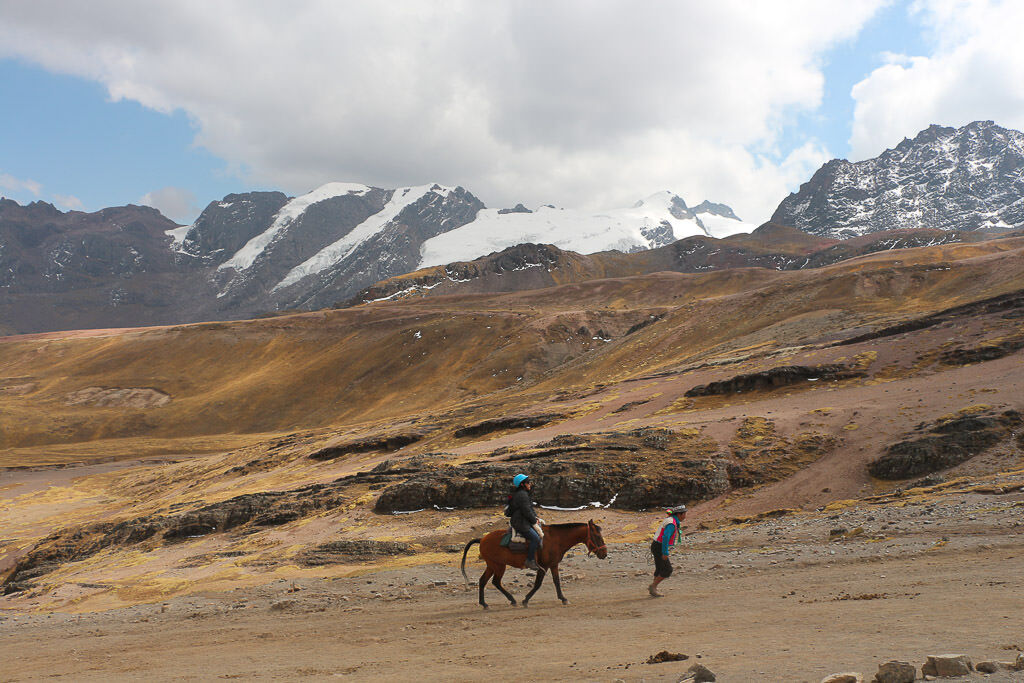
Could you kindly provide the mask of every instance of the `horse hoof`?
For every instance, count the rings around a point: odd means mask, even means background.
[[[570,604],[568,600],[566,599],[562,599],[561,601],[563,605],[563,606],[567,606]]]
[[[482,608],[485,610],[489,609],[489,606],[486,604],[482,604]]]
[[[528,608],[528,604],[529,603],[526,602],[522,603],[522,608]]]

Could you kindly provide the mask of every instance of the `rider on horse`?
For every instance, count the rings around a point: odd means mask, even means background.
[[[530,494],[532,484],[527,475],[519,473],[513,479],[514,492],[509,503],[510,522],[512,527],[528,541],[526,568],[539,571],[540,567],[536,561],[536,555],[540,542],[540,536],[533,527],[539,521],[533,509],[533,504]]]

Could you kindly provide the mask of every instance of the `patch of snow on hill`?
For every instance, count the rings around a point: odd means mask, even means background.
[[[707,213],[697,213],[698,217],[709,235],[716,238],[722,238],[734,234],[745,233],[749,233],[756,229],[757,225],[740,221],[730,218]]]
[[[426,241],[422,247],[419,268],[469,260],[522,243],[552,244],[562,249],[585,253],[613,250],[626,252],[650,249],[690,236],[711,234],[701,222],[708,215],[719,233],[748,232],[754,228],[737,220],[706,214],[694,215],[677,196],[669,192],[659,192],[644,199],[632,207],[596,213],[577,210],[543,207],[532,213],[500,213],[493,209],[481,210],[473,222]]]
[[[347,194],[365,194],[372,189],[365,185],[352,183],[330,182],[306,194],[291,200],[280,209],[271,225],[267,230],[251,239],[227,261],[219,266],[218,271],[230,268],[240,271],[250,268],[256,259],[281,231],[285,229],[308,209],[312,205],[330,198]]]
[[[321,272],[344,260],[364,242],[382,230],[398,216],[402,210],[431,192],[445,197],[452,189],[431,184],[427,185],[397,189],[382,210],[368,218],[339,240],[325,247],[308,259],[290,270],[282,281],[275,286],[273,291],[287,287],[310,275]]]
[[[176,228],[164,231],[164,234],[170,237],[172,241],[170,246],[172,250],[183,254],[181,247],[188,232],[192,229],[193,225],[189,225],[183,225]]]

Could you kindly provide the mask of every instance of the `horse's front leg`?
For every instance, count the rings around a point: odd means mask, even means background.
[[[560,578],[558,566],[554,565],[550,569],[555,587],[557,596],[564,606],[570,603],[564,595],[563,595],[560,583]]]
[[[528,606],[528,603],[532,596],[538,591],[542,584],[546,573],[544,569],[542,569],[537,572],[534,586],[532,588],[524,598],[522,604],[524,608]]]

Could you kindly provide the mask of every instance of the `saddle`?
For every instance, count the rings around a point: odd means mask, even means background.
[[[513,552],[525,552],[528,547],[528,542],[514,527],[510,526],[500,541],[501,546],[506,547]],[[538,523],[534,528],[539,534],[541,543],[539,547],[543,547],[544,535]]]

